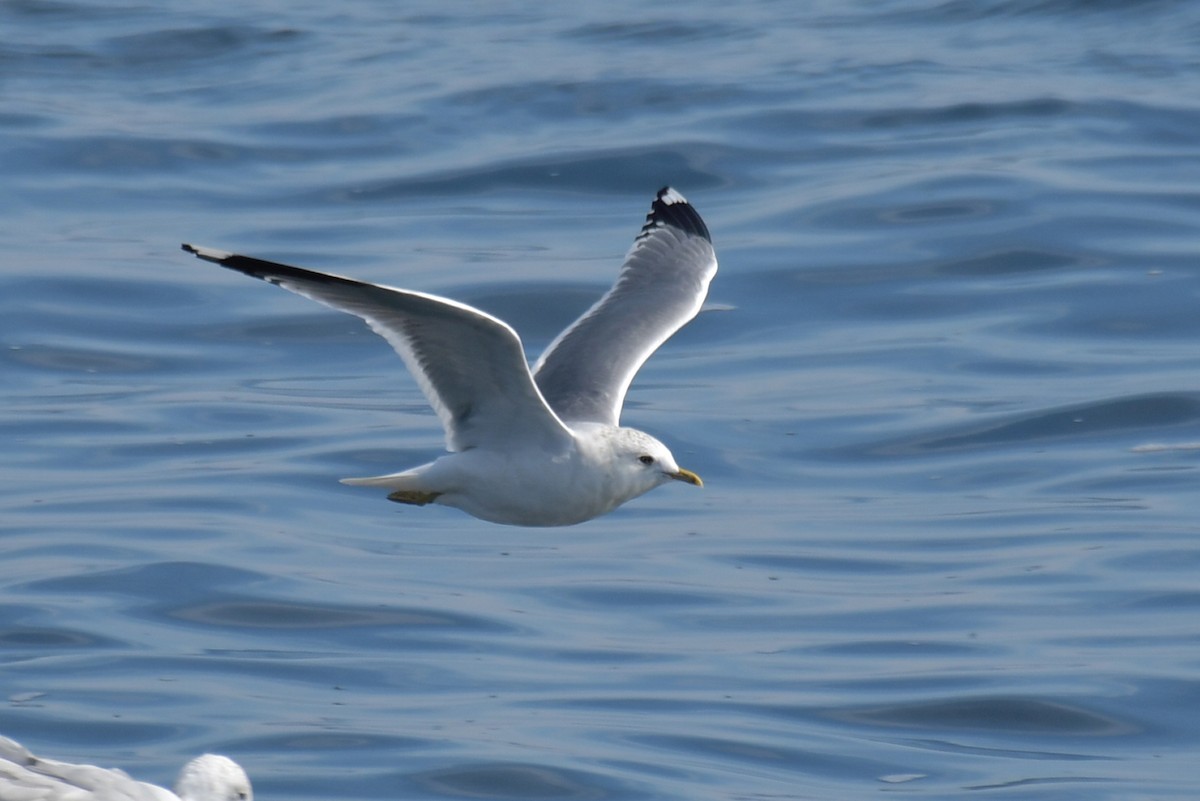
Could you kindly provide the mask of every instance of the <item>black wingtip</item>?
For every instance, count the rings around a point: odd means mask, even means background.
[[[681,193],[669,186],[664,186],[657,193],[642,229],[640,237],[659,226],[668,225],[701,237],[710,242],[711,238],[706,225],[700,216]]]
[[[289,279],[317,284],[366,285],[361,282],[333,274],[314,271],[285,264],[256,258],[211,248],[184,243],[181,247],[186,252],[191,253],[199,258],[264,281],[278,285]]]
[[[234,256],[234,254],[210,248],[195,246],[188,243],[182,243],[181,249],[196,256],[201,259],[219,264],[223,264],[230,258]]]

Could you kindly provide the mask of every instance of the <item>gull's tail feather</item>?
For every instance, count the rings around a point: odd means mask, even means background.
[[[388,499],[400,503],[421,506],[432,503],[444,493],[429,490],[422,487],[426,482],[422,480],[422,467],[398,473],[372,477],[341,479],[341,483],[350,485],[380,487],[389,489]]]
[[[420,489],[419,473],[413,469],[402,472],[370,477],[354,477],[340,479],[340,483],[348,485],[359,486],[382,487],[390,489],[401,489],[416,490]]]

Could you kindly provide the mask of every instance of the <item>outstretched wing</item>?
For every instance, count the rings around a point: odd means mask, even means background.
[[[449,451],[460,451],[480,446],[500,446],[515,439],[548,444],[565,441],[571,434],[547,404],[532,377],[518,335],[504,322],[470,306],[440,297],[388,287],[217,250],[183,244],[183,249],[201,258],[266,281],[339,310],[359,316],[377,333],[388,341],[405,362],[442,422]]]
[[[614,287],[553,341],[534,367],[535,381],[549,405],[564,422],[591,421],[617,425],[625,395],[635,374],[654,351],[699,311],[718,265],[706,225],[686,199],[667,186],[659,191],[645,222],[625,260]]]

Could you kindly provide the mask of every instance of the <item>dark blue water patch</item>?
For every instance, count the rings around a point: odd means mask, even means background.
[[[448,294],[495,316],[511,325],[519,334],[527,350],[537,353],[608,290],[609,284],[603,281],[588,284],[539,282],[523,282],[518,286],[511,283],[491,285],[477,285],[452,291]]]
[[[1026,273],[1043,273],[1088,267],[1101,267],[1101,259],[1082,254],[1025,248],[1012,248],[973,256],[933,266],[933,273],[938,275],[972,277],[991,277],[1015,275]]]
[[[58,136],[41,136],[36,140],[14,145],[14,154],[23,169],[32,174],[42,174],[51,164],[60,167],[69,166],[83,183],[102,182],[118,187],[167,171],[178,173],[193,169],[210,170],[217,166],[236,167],[251,163],[301,163],[311,160],[314,154],[301,150],[278,147],[257,148],[212,140],[152,138],[129,135],[113,136]]]
[[[133,561],[142,553],[136,549],[103,541],[81,541],[67,542],[57,538],[49,539],[32,534],[7,528],[0,534],[0,538],[12,538],[5,545],[5,557],[15,563],[23,561],[30,564],[52,564],[64,558],[95,563],[119,563]],[[16,539],[20,535],[25,535],[25,539]]]
[[[119,640],[94,633],[62,626],[44,625],[43,626],[6,624],[0,624],[0,662],[8,663],[26,658],[39,658],[50,652],[60,649],[69,653],[85,649],[111,649],[126,645]],[[0,606],[0,620],[11,620],[15,617],[37,617],[37,610],[16,608],[12,605]]]
[[[34,396],[20,399],[21,403],[13,407],[11,419],[0,422],[0,431],[29,443],[35,433],[42,437],[36,444],[44,444],[49,441],[70,442],[75,438],[88,438],[92,440],[117,440],[123,436],[134,436],[144,428],[136,422],[115,419],[109,420],[88,412],[71,403],[71,398],[59,395],[52,398]],[[44,449],[27,449],[26,454],[35,453],[38,457],[60,462],[63,466],[86,464],[89,454],[85,451],[55,451]],[[128,398],[127,394],[113,396],[103,392],[101,402],[111,399],[119,402]],[[53,421],[52,432],[40,427],[47,419]],[[82,396],[86,401],[91,400],[92,392],[83,392]]]
[[[11,364],[37,371],[91,375],[156,374],[163,369],[166,360],[159,356],[152,356],[144,351],[134,352],[66,345],[38,344],[10,346],[3,351],[3,360]]]
[[[910,601],[902,608],[882,608],[877,604],[863,604],[862,608],[846,610],[840,606],[833,610],[825,607],[815,608],[810,613],[780,612],[770,615],[760,613],[744,614],[713,611],[702,614],[680,612],[674,616],[674,624],[694,633],[736,633],[767,632],[779,635],[779,647],[785,647],[796,638],[830,633],[867,638],[890,636],[902,631],[922,632],[927,636],[933,634],[955,634],[980,628],[997,614],[992,606],[970,600],[966,592],[948,583],[944,596],[934,596],[932,602],[918,603]],[[953,594],[962,595],[962,604],[949,605],[945,600]]]
[[[605,125],[619,124],[623,120],[639,120],[645,125],[645,117],[661,117],[672,129],[687,130],[690,117],[698,109],[729,105],[742,98],[746,90],[729,85],[649,81],[605,80],[598,79],[582,81],[527,81],[506,85],[491,85],[445,96],[429,107],[428,113],[446,126],[458,118],[488,117],[499,129],[532,124],[546,120],[568,120],[577,125],[594,118],[605,120]]]
[[[1049,317],[1033,318],[1015,328],[1025,336],[1052,338],[1091,338],[1104,341],[1111,347],[1123,347],[1130,352],[1143,348],[1148,341],[1160,342],[1174,340],[1184,341],[1189,347],[1174,353],[1163,351],[1157,357],[1164,365],[1170,360],[1186,360],[1191,354],[1190,346],[1200,334],[1200,317],[1195,312],[1195,276],[1191,271],[1173,270],[1167,275],[1148,277],[1143,270],[1116,283],[1105,282],[1073,286],[1065,296],[1053,299],[1062,303],[1059,313]]]
[[[409,130],[424,119],[421,115],[409,112],[395,112],[387,113],[374,112],[354,114],[332,114],[311,117],[274,119],[245,126],[245,130],[257,137],[271,141],[287,140],[331,146],[337,145],[339,154],[344,152],[347,141],[386,142],[394,149],[392,154],[403,152],[403,142],[396,141],[395,135],[398,130]],[[346,148],[352,153],[354,148]]]
[[[272,296],[260,295],[247,312],[252,318],[232,323],[223,321],[218,324],[193,324],[193,329],[204,339],[235,343],[243,342],[258,345],[264,349],[303,346],[307,352],[311,348],[319,349],[315,362],[335,364],[342,360],[330,358],[327,354],[337,352],[350,344],[360,349],[373,348],[377,354],[389,351],[386,341],[365,334],[369,333],[362,321],[350,315],[325,311],[291,312],[280,313],[277,309],[296,309],[297,299],[286,295]],[[258,286],[249,284],[248,289],[258,290]],[[261,305],[257,312],[253,307]]]
[[[1106,755],[1057,750],[1046,746],[1044,741],[1038,741],[1039,748],[1022,749],[1016,744],[1007,747],[1000,744],[980,744],[933,738],[913,738],[907,737],[903,739],[904,745],[934,752],[967,756],[975,755],[990,758],[1041,761],[1087,762],[1092,761],[1109,761],[1111,757]]]
[[[183,514],[193,520],[223,513],[235,513],[285,521],[296,506],[295,499],[281,498],[270,491],[272,483],[249,484],[229,477],[240,473],[229,471],[175,477],[175,489],[160,487],[151,495],[146,491],[145,472],[137,470],[113,470],[112,465],[97,466],[89,472],[105,472],[105,481],[87,480],[82,475],[60,487],[44,487],[31,490],[21,496],[22,504],[13,504],[9,512],[15,523],[29,531],[44,531],[51,527],[68,531],[88,530],[132,541],[151,542],[168,538],[173,534],[197,533],[186,526],[174,527],[169,521]],[[324,489],[317,477],[276,473],[271,476],[282,485],[308,491]],[[199,531],[201,539],[212,537],[212,531]],[[131,471],[137,474],[136,480],[130,480]]]
[[[405,777],[390,771],[348,770],[342,765],[326,766],[302,762],[274,775],[261,778],[250,776],[256,797],[267,798],[364,799],[405,797]],[[388,758],[383,761],[389,766],[397,760]],[[237,753],[232,748],[229,753]]]
[[[759,33],[754,27],[735,25],[729,22],[709,19],[701,23],[683,20],[665,14],[661,19],[640,19],[586,24],[563,32],[563,37],[591,43],[614,44],[627,44],[639,49],[644,46],[667,47],[677,44],[700,42],[711,39],[723,42],[754,39]]]
[[[238,153],[265,163],[294,164],[300,166],[330,159],[346,164],[365,159],[381,159],[389,162],[418,153],[416,143],[438,138],[448,122],[422,114],[405,112],[401,113],[337,114],[301,119],[274,120],[239,128],[235,133]],[[288,239],[306,235],[288,227]],[[324,244],[331,242],[328,235],[316,238]]]
[[[209,750],[236,755],[244,767],[271,760],[287,767],[277,775],[251,775],[256,792],[278,798],[304,797],[311,792],[310,786],[328,781],[332,782],[323,798],[396,797],[389,788],[396,780],[392,772],[380,773],[380,766],[403,765],[410,761],[416,762],[427,754],[445,750],[446,744],[441,740],[361,731],[339,731],[337,723],[329,722],[312,731],[298,730],[282,734],[268,734],[228,739],[218,745],[209,746]],[[327,770],[323,766],[335,764],[337,769]],[[340,784],[342,778],[350,780],[348,786]],[[360,783],[359,793],[350,789]]]
[[[621,608],[625,607],[646,608],[688,608],[700,606],[727,606],[731,599],[728,593],[703,593],[688,589],[677,589],[661,586],[652,588],[630,583],[618,583],[600,587],[598,582],[593,582],[586,586],[573,586],[538,590],[538,595],[553,598],[555,606],[583,608]]]
[[[885,190],[875,189],[868,198],[854,195],[822,204],[811,204],[800,211],[799,223],[809,230],[852,230],[860,233],[900,227],[930,231],[940,236],[946,236],[948,222],[956,223],[955,232],[962,235],[986,224],[994,227],[999,222],[1013,223],[1028,214],[1028,198],[1039,194],[1036,185],[1019,175],[970,176],[960,175],[919,176]],[[977,228],[964,228],[969,221]],[[1011,231],[1004,237],[1011,241]]]
[[[996,646],[975,642],[954,642],[947,640],[903,639],[861,639],[852,641],[830,643],[804,648],[805,653],[893,660],[898,659],[951,659],[967,657],[974,658],[989,656],[998,657],[1003,650]]]
[[[126,17],[131,16],[126,9],[114,14],[117,10],[104,5],[98,6],[88,3],[69,2],[68,0],[11,0],[3,5],[4,15],[10,15],[18,20],[41,24],[59,18],[66,20],[76,20],[94,22],[118,16]]]
[[[108,37],[101,44],[94,64],[94,68],[126,70],[142,75],[149,69],[160,74],[165,71],[193,69],[200,64],[224,61],[242,63],[249,57],[264,57],[301,47],[309,35],[293,28],[266,28],[248,25],[216,25],[160,29]]]
[[[910,224],[923,224],[931,222],[943,222],[960,218],[986,217],[995,214],[995,203],[983,200],[960,199],[953,201],[926,203],[882,210],[878,215],[878,220],[883,223]]]
[[[209,693],[227,703],[231,681],[239,681],[245,694],[258,685],[266,689],[262,692],[273,695],[286,685],[316,694],[319,703],[336,706],[347,703],[359,693],[379,693],[393,696],[398,692],[426,691],[435,692],[461,686],[465,678],[457,671],[411,662],[391,661],[383,666],[367,660],[359,644],[342,642],[316,643],[327,647],[298,651],[266,632],[258,632],[256,636],[279,646],[276,650],[204,648],[204,643],[186,643],[183,655],[169,657],[120,655],[105,661],[92,658],[57,677],[58,682],[70,682],[83,666],[98,675],[120,676],[122,680],[143,679],[163,683],[162,697],[146,705],[154,710],[179,702],[179,695],[168,686],[175,682],[186,682],[193,695]]]
[[[1193,750],[1200,739],[1200,733],[1195,724],[1194,712],[1200,702],[1200,684],[1191,677],[1180,674],[1164,675],[1151,670],[1137,676],[1131,683],[1135,688],[1132,693],[1133,707],[1145,721],[1145,728],[1154,741],[1153,747],[1167,747],[1171,744],[1187,743]]]
[[[1200,590],[1187,589],[1172,591],[1146,591],[1130,593],[1130,597],[1124,601],[1116,604],[1122,609],[1152,611],[1164,613],[1181,612],[1186,611],[1193,615],[1195,610],[1200,609]],[[1118,600],[1110,595],[1106,599],[1111,604]]]
[[[1125,121],[1129,128],[1129,132],[1133,132],[1148,145],[1151,150],[1171,163],[1178,164],[1176,148],[1190,148],[1196,143],[1193,134],[1196,125],[1200,125],[1200,109],[1187,102],[1154,101],[1136,102],[1114,100],[1104,106],[1112,118]],[[1128,152],[1125,157],[1136,161],[1142,156]],[[1191,169],[1177,177],[1185,178],[1193,174]],[[1180,66],[1174,63],[1171,70],[1177,70]],[[1188,193],[1194,201],[1195,193]]]
[[[166,437],[161,430],[150,431],[145,437],[131,437],[118,452],[132,458],[170,455],[182,446],[189,451],[187,456],[242,455],[264,452],[274,454],[278,460],[310,446],[309,435],[303,433],[327,422],[327,415],[316,410],[328,408],[328,399],[318,392],[310,396],[302,394],[291,401],[268,402],[256,397],[228,396],[222,402],[181,403],[164,413],[161,403],[147,403],[163,418],[170,421],[171,433]],[[280,429],[298,434],[291,436],[275,433]],[[270,397],[274,393],[261,393]]]
[[[4,715],[5,736],[19,737],[28,748],[37,742],[54,743],[65,748],[94,747],[96,743],[104,743],[107,747],[123,749],[143,747],[147,744],[169,742],[187,732],[189,727],[180,725],[145,723],[127,719],[84,719],[48,714],[44,709],[34,715],[9,708]]]
[[[742,111],[731,108],[712,121],[712,125],[732,140],[752,143],[768,152],[772,150],[784,150],[804,163],[825,158],[843,160],[862,155],[862,146],[835,135],[860,126],[862,112],[832,108],[803,106],[789,107],[785,101],[779,105],[769,104]],[[804,143],[803,149],[795,146],[800,142]]]
[[[108,325],[116,325],[131,318],[147,324],[173,324],[172,314],[178,314],[201,302],[210,291],[164,278],[150,270],[136,276],[99,258],[89,263],[56,263],[56,269],[50,274],[8,276],[3,281],[3,296],[16,310],[29,305],[41,315],[49,316],[58,323],[84,312],[87,319],[102,320]]]
[[[154,601],[167,596],[180,600],[191,598],[197,601],[212,598],[211,593],[218,590],[267,583],[275,580],[265,574],[224,565],[199,562],[159,562],[69,576],[39,579],[22,584],[23,589],[31,592],[64,593],[69,595],[88,594],[108,595]]]
[[[866,557],[750,553],[740,554],[720,554],[720,561],[741,565],[753,565],[775,571],[826,576],[839,573],[857,576],[894,576],[935,572],[941,574],[966,567],[970,562],[920,561],[898,556],[890,559]]]
[[[51,117],[30,113],[0,112],[0,129],[14,132],[21,131],[30,131],[48,128],[52,126],[53,122]],[[0,49],[0,64],[4,63],[5,57],[4,52]]]
[[[83,72],[93,90],[115,80],[142,87],[161,85],[167,90],[154,96],[159,100],[195,85],[231,74],[239,65],[244,76],[248,59],[284,54],[303,37],[298,31],[285,28],[271,30],[248,25],[189,25],[185,21],[177,28],[130,31],[153,21],[133,19],[126,8],[116,8],[105,14],[94,14],[95,9],[64,11],[58,18],[41,20],[43,35],[33,40],[8,45],[0,58],[11,63],[26,80],[53,81],[69,80],[72,92]],[[185,79],[183,83],[167,83],[172,76]],[[221,94],[228,103],[227,88]]]
[[[418,794],[431,794],[441,798],[510,799],[577,799],[581,801],[616,798],[644,797],[647,789],[601,774],[546,765],[512,762],[498,763],[463,763],[452,767],[406,774],[402,778],[404,785]]]
[[[256,792],[273,797],[364,798],[530,799],[558,799],[584,801],[624,798],[657,799],[661,797],[651,788],[600,773],[516,761],[485,763],[461,761],[450,767],[409,771],[332,770],[301,772],[293,778],[283,779],[276,777],[254,784]]]
[[[99,595],[138,599],[140,603],[124,613],[155,622],[168,621],[225,632],[243,631],[310,637],[323,631],[339,640],[345,640],[353,630],[363,632],[352,637],[363,648],[376,641],[411,650],[444,649],[450,646],[450,638],[465,639],[469,636],[512,634],[516,629],[493,618],[429,608],[407,607],[386,604],[362,605],[262,597],[232,592],[231,588],[263,583],[257,574],[231,567],[199,563],[174,562],[153,564],[35,581],[24,585],[28,592],[82,595]]]
[[[634,735],[625,739],[640,747],[686,755],[688,759],[699,759],[707,763],[731,763],[735,765],[774,770],[805,778],[819,776],[860,779],[865,776],[874,777],[899,773],[909,766],[866,757],[837,753],[833,750],[837,746],[831,743],[825,748],[802,749],[778,744],[765,737],[757,738],[750,735],[740,738],[691,734]]]
[[[505,191],[563,191],[611,194],[624,194],[640,187],[649,192],[651,186],[682,185],[698,190],[715,188],[723,182],[710,166],[713,161],[730,157],[728,147],[696,142],[676,144],[670,147],[640,147],[609,151],[588,150],[573,157],[560,155],[537,156],[507,164],[492,162],[472,168],[379,181],[349,189],[343,184],[332,185],[321,194],[326,202],[384,203],[431,196],[468,196]]]
[[[249,598],[228,598],[178,606],[159,606],[158,612],[174,619],[224,629],[302,630],[368,628],[388,629],[395,633],[402,631],[450,630],[484,632],[510,631],[507,627],[500,626],[493,620],[425,608],[401,608],[393,606],[364,607]]]
[[[1190,547],[1153,547],[1141,548],[1131,553],[1122,553],[1111,556],[1106,561],[1113,569],[1147,571],[1156,574],[1164,574],[1179,573],[1200,575],[1200,542]],[[1179,533],[1186,539],[1194,539],[1194,532],[1184,530]],[[1142,533],[1132,529],[1127,535],[1133,539]]]
[[[541,648],[537,649],[522,649],[525,655],[536,653],[538,658],[549,663],[565,665],[590,666],[606,665],[629,666],[675,663],[682,661],[678,655],[665,654],[646,651],[582,648]]]
[[[1065,702],[1060,699],[1005,696],[988,697],[967,693],[961,695],[967,702],[962,721],[954,700],[936,701],[929,725],[939,725],[939,719],[946,717],[951,729],[994,729],[989,712],[997,702],[1002,713],[994,730],[1032,736],[1044,732],[1052,737],[1116,738],[1116,751],[1125,755],[1146,751],[1157,753],[1161,748],[1186,744],[1193,746],[1200,740],[1193,714],[1200,692],[1196,683],[1184,677],[1135,673],[1129,675],[1117,674],[1113,677],[1121,691],[1118,695],[1107,691],[1083,702]],[[939,740],[948,751],[965,751],[973,747],[954,737],[947,737],[953,744]],[[1005,748],[996,742],[977,743],[977,748]],[[927,724],[917,704],[918,728]],[[1100,753],[1087,756],[1080,754],[1075,758],[1105,758]],[[1055,754],[1057,750],[1049,744],[1044,753]],[[1034,758],[1043,749],[1032,750],[1028,756]],[[911,724],[902,720],[898,725],[907,729]],[[907,713],[901,709],[899,717],[904,718]],[[895,725],[885,720],[883,725]]]
[[[965,21],[996,21],[1005,19],[1026,17],[1059,19],[1070,24],[1075,24],[1095,18],[1141,16],[1158,10],[1167,11],[1183,8],[1186,4],[1173,0],[1133,0],[1127,3],[1120,0],[1021,0],[1012,3],[1005,0],[947,0],[922,9],[914,9],[900,14],[914,22],[952,24]]]
[[[144,710],[153,710],[146,717],[151,720],[161,720],[179,734],[193,732],[200,728],[198,721],[155,714],[159,710],[180,706],[181,702],[172,677],[146,670],[128,655],[106,653],[100,656],[76,653],[51,660],[44,660],[42,665],[31,663],[9,665],[14,679],[26,686],[44,686],[54,688],[39,697],[31,704],[50,710],[50,714],[66,716],[79,713],[80,708],[96,702],[114,713],[100,716],[107,719],[137,721]],[[193,685],[197,691],[207,691],[224,681],[219,677],[205,677]],[[62,663],[71,663],[73,669]]]
[[[1200,422],[1200,396],[1193,393],[1161,393],[1098,401],[1010,417],[1007,421],[979,424],[961,428],[957,433],[940,433],[855,447],[851,452],[858,458],[901,458],[944,452],[977,450],[998,445],[1027,445],[1069,440],[1089,440],[1118,434],[1190,426]]]
[[[521,702],[520,706],[534,708],[578,709],[608,712],[641,712],[664,717],[676,715],[699,716],[718,713],[729,708],[729,704],[720,701],[691,698],[667,697],[663,695],[648,694],[639,696],[593,696],[580,692],[567,697]]]
[[[964,784],[962,789],[966,791],[987,791],[1012,790],[1016,788],[1035,788],[1043,786],[1054,787],[1060,785],[1067,785],[1073,787],[1079,784],[1082,789],[1092,785],[1112,785],[1116,790],[1121,780],[1116,778],[1080,776],[1073,774],[1066,774],[1058,776],[1005,780],[981,784]]]
[[[261,574],[233,567],[195,562],[157,562],[153,564],[39,580],[22,585],[27,591],[131,597],[151,604],[150,615],[230,630],[237,628],[262,628],[279,631],[331,628],[376,628],[400,631],[429,630],[468,630],[478,632],[510,632],[510,628],[484,618],[430,609],[377,606],[368,607],[334,603],[318,603],[235,594],[232,589],[279,582]]]
[[[356,761],[365,754],[373,754],[372,760],[382,756],[396,760],[404,751],[435,748],[438,744],[437,740],[418,737],[362,732],[342,732],[331,730],[310,732],[298,731],[280,734],[267,734],[233,740],[228,743],[230,750],[237,753],[273,754],[311,751],[326,754],[345,752],[346,756]]]
[[[953,127],[959,125],[995,127],[1001,121],[1024,120],[1037,120],[1081,113],[1087,107],[1056,97],[1035,97],[1012,101],[988,102],[966,102],[922,108],[902,108],[883,110],[863,110],[855,112],[835,112],[847,127],[894,130],[915,128],[936,130],[940,136],[946,136]]]
[[[1196,465],[1175,467],[1166,469],[1149,469],[1129,468],[1128,463],[1115,461],[1104,473],[1092,475],[1085,474],[1043,481],[1038,493],[1076,497],[1075,502],[1082,508],[1103,509],[1148,509],[1160,500],[1183,496],[1197,485]]]
[[[1079,704],[1022,696],[997,696],[936,699],[920,702],[890,704],[871,707],[826,710],[825,716],[836,721],[874,727],[910,729],[932,729],[942,731],[975,731],[1036,736],[1105,737],[1128,735],[1139,730],[1141,726],[1130,721],[1124,721],[1090,710]]]
[[[225,368],[227,361],[220,359],[220,342],[201,351],[196,344],[214,336],[211,330],[221,325],[196,319],[203,295],[143,276],[112,277],[105,279],[64,278],[5,282],[3,319],[0,323],[0,338],[5,344],[0,359],[31,370],[63,370],[101,373],[126,372],[191,372]]]

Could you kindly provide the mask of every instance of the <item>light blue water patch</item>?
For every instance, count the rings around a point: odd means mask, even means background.
[[[955,800],[978,793],[1032,799],[1194,798],[1197,778],[1197,468],[1200,463],[1197,92],[1193,72],[1200,11],[1188,3],[996,2],[608,5],[293,4],[257,0],[217,9],[182,3],[116,5],[85,1],[3,4],[0,194],[5,249],[0,268],[0,424],[4,445],[0,578],[1,731],[48,757],[117,766],[162,784],[194,753],[227,752],[247,767],[259,798],[729,799],[767,796],[855,799],[895,792]],[[650,360],[631,390],[624,421],[661,437],[706,487],[666,486],[595,522],[547,532],[492,526],[449,509],[401,507],[336,479],[416,466],[442,450],[438,421],[390,348],[358,322],[179,252],[184,240],[453,297],[503,317],[520,332],[532,357],[609,286],[656,189],[671,183],[707,220],[722,264],[704,312]]]

